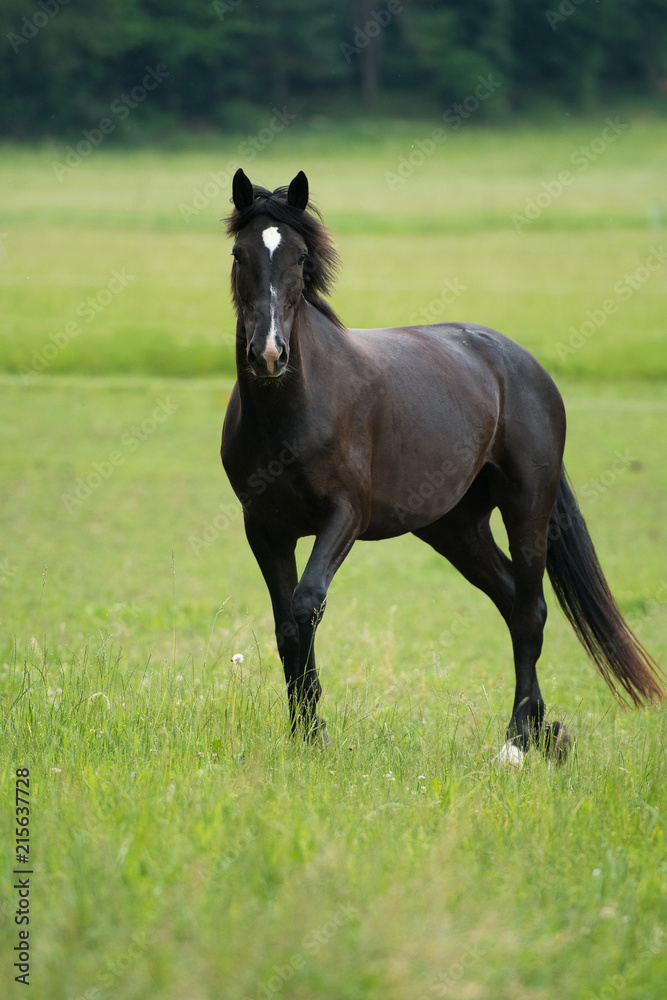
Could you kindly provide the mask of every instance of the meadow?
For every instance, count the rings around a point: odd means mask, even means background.
[[[23,996],[13,970],[17,933],[15,773],[30,768],[30,985],[36,1000],[187,1000],[513,998],[662,999],[667,978],[666,727],[664,710],[623,711],[596,673],[547,590],[550,612],[539,673],[551,718],[565,719],[576,743],[569,761],[557,768],[531,750],[521,771],[497,764],[514,689],[509,635],[493,607],[443,560],[413,537],[357,545],[335,579],[317,643],[331,748],[325,753],[291,740],[267,592],[244,539],[241,516],[218,460],[220,431],[233,376],[233,321],[228,292],[229,248],[218,220],[229,212],[229,174],[237,165],[271,188],[304,169],[343,260],[333,305],[352,327],[465,318],[501,329],[534,352],[561,387],[569,417],[566,462],[604,568],[623,612],[661,666],[667,664],[666,466],[667,358],[664,324],[667,284],[664,187],[667,137],[660,123],[638,120],[611,127],[603,118],[551,128],[462,128],[427,150],[434,122],[289,125],[250,162],[245,138],[187,140],[161,149],[97,149],[58,177],[65,145],[0,147],[0,599],[0,975],[3,996]]]

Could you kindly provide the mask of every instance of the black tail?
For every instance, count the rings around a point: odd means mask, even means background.
[[[663,694],[658,677],[660,669],[632,632],[617,606],[604,575],[583,517],[563,468],[555,506],[551,517],[547,555],[547,571],[560,605],[579,638],[607,683],[621,701],[627,703],[625,696],[618,691],[616,684],[620,685],[635,705],[660,699]]]

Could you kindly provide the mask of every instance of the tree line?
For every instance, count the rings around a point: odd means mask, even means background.
[[[232,130],[246,129],[259,109],[277,107],[339,117],[364,108],[381,112],[424,116],[474,95],[482,80],[498,94],[480,108],[480,118],[550,106],[587,110],[622,97],[654,99],[667,94],[667,0],[465,0],[175,0],[4,0],[0,9],[0,133],[6,136],[31,137],[72,133],[107,119],[120,136],[128,128],[181,125]]]

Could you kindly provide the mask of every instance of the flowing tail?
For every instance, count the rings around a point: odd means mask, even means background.
[[[561,608],[608,685],[622,703],[627,704],[626,694],[636,706],[662,698],[663,693],[659,680],[661,670],[633,633],[619,610],[602,570],[583,517],[563,468],[555,506],[551,516],[547,554],[547,571]],[[623,688],[625,694],[618,692],[617,685]]]

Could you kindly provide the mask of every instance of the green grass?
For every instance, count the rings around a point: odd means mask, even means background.
[[[15,768],[31,767],[31,995],[38,1000],[253,1000],[490,998],[662,1000],[667,973],[666,734],[664,711],[621,712],[548,593],[550,613],[539,671],[551,718],[565,718],[577,744],[569,762],[557,769],[531,751],[521,772],[497,767],[514,688],[509,636],[494,608],[442,559],[412,537],[355,546],[335,580],[317,642],[331,748],[327,754],[289,740],[282,669],[275,648],[268,595],[245,541],[239,511],[218,460],[220,431],[231,380],[228,248],[216,220],[229,209],[226,189],[187,224],[179,211],[212,170],[224,170],[239,148],[236,140],[162,151],[99,151],[60,183],[50,167],[62,149],[4,147],[0,153],[0,297],[0,470],[0,943],[2,996],[24,996],[14,979]],[[559,131],[462,129],[391,193],[383,175],[438,123],[427,122],[283,133],[249,169],[253,178],[281,184],[303,166],[339,245],[344,267],[333,304],[352,326],[407,322],[415,310],[439,308],[444,278],[466,286],[446,314],[487,323],[521,340],[557,375],[569,415],[566,462],[606,573],[625,615],[661,665],[667,663],[666,468],[667,356],[664,345],[665,268],[659,269],[571,355],[557,350],[586,319],[664,238],[655,224],[667,151],[663,130],[650,123],[635,122],[532,225],[517,233],[509,219],[605,127],[603,122],[579,123]],[[106,287],[114,269],[134,277],[35,377],[20,374],[85,301]]]
[[[593,120],[557,130],[465,129],[451,133],[401,184],[385,179],[426,140],[438,122],[383,123],[318,134],[296,125],[286,127],[253,163],[243,154],[240,136],[204,149],[122,152],[101,147],[59,180],[52,165],[63,161],[65,147],[0,148],[0,229],[4,251],[0,264],[0,294],[6,317],[0,342],[0,371],[28,373],[136,373],[184,376],[232,373],[234,324],[227,288],[230,249],[217,220],[229,212],[230,170],[242,164],[254,179],[272,186],[287,182],[302,166],[340,249],[343,265],[333,304],[350,326],[400,325],[425,308],[436,318],[464,319],[493,326],[526,344],[553,371],[563,374],[664,377],[667,372],[664,320],[667,267],[663,264],[633,289],[625,282],[663,243],[667,212],[663,180],[667,166],[667,138],[661,124],[636,121],[596,152],[606,121]],[[563,355],[558,347],[609,299],[618,307],[574,354]],[[566,170],[573,178],[534,220],[516,227],[513,220]],[[114,271],[124,271],[132,280],[87,322],[85,301],[105,293]],[[441,299],[446,278],[461,290],[447,306]],[[182,211],[193,204],[196,190],[204,195],[195,214]],[[79,329],[73,338],[65,334],[71,322]]]
[[[281,669],[274,647],[268,597],[246,545],[216,453],[229,383],[70,379],[26,387],[9,379],[2,386],[2,648],[0,746],[4,914],[12,917],[13,776],[15,767],[32,767],[34,996],[57,1000],[86,995],[138,998],[265,997],[262,986],[283,997],[434,997],[445,995],[511,997],[590,996],[625,977],[624,997],[661,997],[666,968],[667,870],[664,860],[665,773],[663,712],[620,712],[552,600],[540,676],[552,717],[566,718],[577,742],[571,762],[554,771],[533,753],[520,775],[494,765],[514,695],[509,638],[495,611],[450,566],[413,538],[357,546],[338,575],[317,641],[332,748],[326,755],[289,741]],[[664,418],[667,384],[622,382],[614,386],[564,380],[570,420],[568,464],[602,560],[623,610],[660,663],[666,661]],[[71,514],[62,501],[117,449],[124,459]],[[161,399],[173,411],[135,450],[125,446]],[[615,451],[627,452],[633,464],[608,483]],[[0,930],[0,948],[7,957],[17,931],[10,918]],[[210,544],[201,544],[222,505],[227,512]],[[240,668],[229,663],[237,651],[246,657]]]

